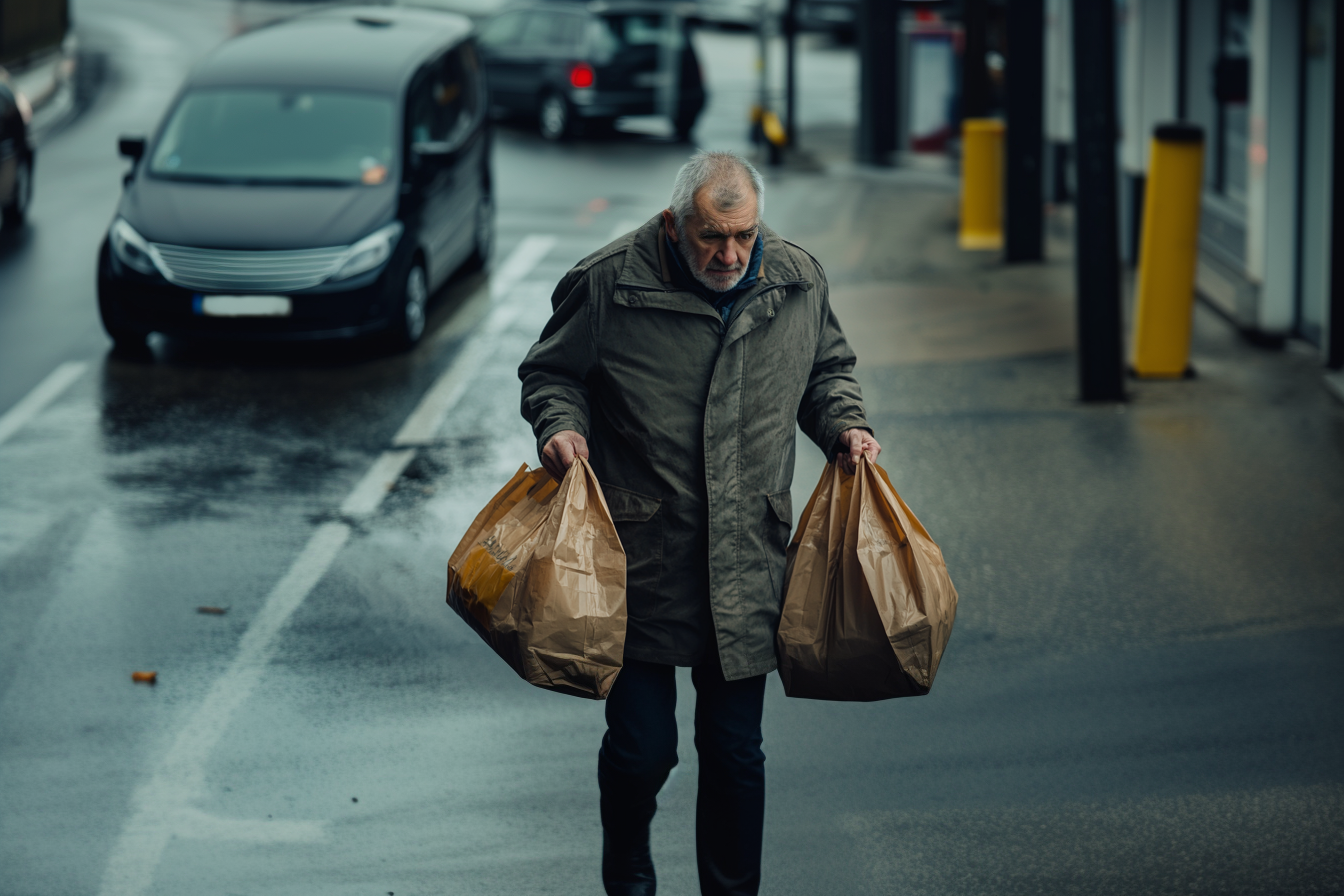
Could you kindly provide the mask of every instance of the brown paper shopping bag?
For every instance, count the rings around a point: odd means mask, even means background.
[[[803,514],[788,551],[784,605],[777,640],[781,676],[788,696],[833,700],[864,701],[928,694],[955,620],[957,597],[940,550],[894,490],[884,470],[864,458],[852,477],[833,463],[827,467]]]
[[[625,556],[601,490],[586,460],[579,457],[559,484],[543,469],[528,471],[526,464],[477,516],[448,562],[447,603],[525,680],[537,686],[595,699],[605,699],[622,664],[627,618],[625,599]]]

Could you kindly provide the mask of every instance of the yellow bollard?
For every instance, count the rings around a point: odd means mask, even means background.
[[[1002,207],[1003,203],[1004,137],[1005,130],[1003,122],[997,119],[967,119],[963,122],[962,139],[962,172],[959,244],[960,248],[974,250],[1001,249],[1003,245]]]
[[[1144,378],[1178,378],[1190,375],[1189,359],[1202,182],[1203,132],[1198,126],[1175,123],[1156,126],[1151,146],[1149,171],[1145,194],[1131,366],[1133,375]]]

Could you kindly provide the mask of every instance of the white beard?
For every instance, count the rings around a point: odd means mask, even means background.
[[[685,263],[687,269],[692,275],[696,281],[709,290],[721,293],[729,291],[740,282],[746,271],[746,264],[741,265],[736,271],[726,272],[701,271],[698,267],[688,241],[680,238],[675,244]]]

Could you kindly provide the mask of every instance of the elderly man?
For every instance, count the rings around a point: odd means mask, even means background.
[[[815,259],[760,224],[764,181],[747,161],[731,153],[699,152],[678,172],[669,209],[576,265],[560,282],[553,295],[554,314],[521,366],[522,412],[537,436],[542,464],[559,479],[577,456],[588,458],[601,484],[627,556],[628,628],[624,666],[609,695],[598,768],[604,836],[602,872],[607,894],[653,896],[656,887],[648,834],[658,792],[677,760],[675,666],[689,666],[696,690],[695,741],[699,759],[696,837],[700,887],[703,894],[755,894],[759,887],[764,800],[761,718],[766,674],[776,668],[774,640],[780,616],[785,558],[793,519],[790,486],[795,463],[795,425],[846,467],[881,451],[866,421],[851,350],[829,305],[825,276]]]

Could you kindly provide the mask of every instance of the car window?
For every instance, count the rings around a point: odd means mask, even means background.
[[[412,94],[409,114],[411,142],[443,142],[455,144],[465,137],[475,125],[483,109],[482,82],[478,53],[473,45],[465,44],[456,48],[431,66]]]
[[[188,92],[173,110],[150,159],[150,175],[169,179],[233,183],[314,183],[378,185],[388,180],[396,144],[394,100],[381,94],[277,88],[202,88]]]
[[[552,44],[558,47],[573,48],[581,41],[586,21],[584,16],[568,14],[554,16],[556,20],[552,33]]]
[[[653,13],[625,14],[610,13],[599,17],[599,30],[605,33],[604,42],[613,45],[613,49],[638,46],[657,46],[665,42],[676,43],[680,37],[677,29],[667,27],[668,18],[662,15]]]
[[[478,38],[481,45],[488,48],[501,47],[517,43],[529,14],[524,11],[515,11],[501,14],[483,26]]]
[[[529,50],[545,48],[550,44],[552,35],[558,23],[559,16],[552,13],[535,13],[526,20],[522,29],[518,45]]]
[[[581,14],[548,12],[535,12],[522,28],[519,45],[529,50],[556,50],[563,49],[572,51],[582,39],[586,18]]]

